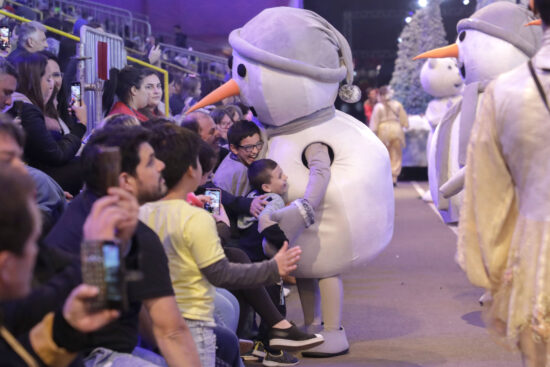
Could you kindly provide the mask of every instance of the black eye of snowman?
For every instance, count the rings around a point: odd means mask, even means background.
[[[228,65],[229,69],[232,69],[233,63],[233,56],[231,55],[228,59]]]
[[[464,40],[466,36],[466,32],[464,31],[459,34],[459,39],[461,42],[464,41]]]
[[[449,65],[448,68],[448,70],[452,70],[452,66]]]
[[[240,77],[244,78],[246,75],[246,69],[245,65],[241,64],[239,64],[237,68],[237,72]]]

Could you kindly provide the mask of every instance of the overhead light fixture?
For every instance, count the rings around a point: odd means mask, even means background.
[[[401,43],[402,42],[402,38],[400,37],[397,39],[398,43]]]
[[[428,0],[418,0],[418,6],[420,6],[422,8],[426,7],[428,3]]]
[[[466,5],[464,6],[469,5],[470,1],[471,0],[463,0],[462,3],[463,1],[463,5]]]
[[[408,23],[410,23],[412,19],[409,15],[408,17],[405,18],[405,22]],[[466,1],[468,0],[463,0]]]

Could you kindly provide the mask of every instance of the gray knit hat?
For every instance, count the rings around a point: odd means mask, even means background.
[[[459,34],[463,31],[470,29],[477,30],[484,33],[503,40],[515,46],[529,57],[533,56],[539,48],[542,35],[541,27],[525,26],[528,22],[535,20],[533,13],[523,6],[518,5],[505,1],[497,1],[477,11],[469,18],[461,20],[457,25],[457,30]]]
[[[252,19],[241,28],[232,31],[229,37],[229,43],[238,54],[255,62],[284,71],[308,77],[323,82],[338,83],[345,77],[348,84],[353,82],[353,65],[351,51],[348,43],[341,33],[323,18],[314,12],[302,9],[287,7],[276,7],[266,9]]]

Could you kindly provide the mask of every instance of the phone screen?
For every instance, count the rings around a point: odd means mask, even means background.
[[[2,26],[4,27],[0,27],[0,49],[4,50],[7,49],[10,43],[10,38],[9,40],[10,32],[10,31],[8,27]]]
[[[220,207],[221,191],[216,189],[207,189],[204,194],[208,196],[212,199],[209,205],[205,207],[206,209],[215,214],[219,215],[220,213]]]
[[[75,83],[71,84],[71,100],[70,104],[72,105],[81,106],[81,88],[80,83]]]
[[[109,305],[114,305],[122,303],[121,284],[120,279],[121,275],[120,268],[120,248],[115,244],[110,244],[108,243],[103,245],[102,249],[103,255],[104,279],[106,290],[106,299]]]

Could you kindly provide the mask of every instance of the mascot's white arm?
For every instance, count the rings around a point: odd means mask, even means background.
[[[462,191],[464,187],[465,177],[465,165],[452,177],[444,184],[440,188],[439,190],[443,196],[443,197],[447,199],[457,194]]]
[[[313,224],[314,220],[314,211],[319,205],[324,198],[331,175],[330,166],[331,163],[327,145],[320,143],[313,143],[308,146],[305,151],[305,156],[310,170],[308,183],[305,191],[304,198],[296,200],[286,207],[277,211],[271,215],[271,219],[275,222],[277,222],[290,242],[297,238],[303,230]]]

